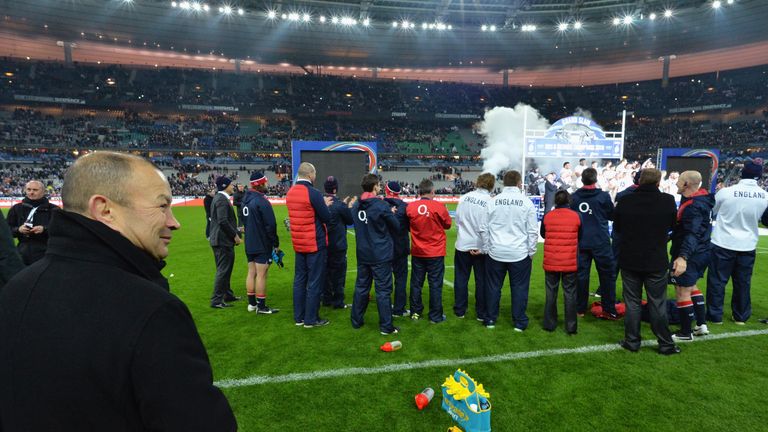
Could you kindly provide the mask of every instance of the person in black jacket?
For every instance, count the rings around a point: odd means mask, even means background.
[[[242,218],[243,199],[246,193],[244,185],[237,183],[234,187],[232,195],[233,205],[236,210],[237,223],[238,229],[242,230],[242,228],[244,225]]]
[[[218,191],[212,200],[210,213],[211,217],[209,243],[213,250],[216,266],[213,291],[210,302],[212,308],[221,309],[233,306],[226,302],[238,301],[239,297],[235,296],[231,288],[231,276],[235,259],[234,247],[242,242],[239,232],[235,215],[230,200],[230,195],[234,188],[231,180],[223,175],[215,180]]]
[[[408,266],[408,257],[410,254],[410,226],[408,217],[406,213],[407,205],[399,196],[402,189],[400,184],[395,181],[389,181],[385,186],[385,200],[390,206],[395,208],[395,217],[399,224],[399,229],[393,236],[393,253],[392,266],[394,286],[394,298],[392,315],[398,317],[410,316],[410,310],[406,309],[407,300]]]
[[[348,196],[342,202],[336,195],[338,188],[338,180],[333,176],[328,176],[324,184],[325,196],[330,199],[331,203],[328,207],[330,215],[330,222],[326,224],[328,240],[325,280],[321,301],[323,305],[332,307],[336,309],[345,309],[352,305],[346,304],[344,294],[347,268],[347,227],[353,224],[352,216],[349,206],[350,202],[355,202]]]
[[[709,333],[706,323],[705,298],[695,283],[703,276],[710,260],[711,250],[711,213],[715,203],[714,197],[705,189],[701,187],[702,179],[701,174],[696,171],[685,171],[678,176],[677,184],[678,192],[682,197],[677,214],[677,220],[672,235],[672,244],[669,252],[673,259],[669,283],[676,285],[676,298],[681,327],[680,331],[672,335],[678,341],[691,341],[694,335],[703,336]],[[692,322],[695,317],[696,325],[692,328]]]
[[[588,306],[590,272],[593,258],[596,265],[599,277],[602,308],[603,312],[601,318],[612,320],[618,319],[615,308],[616,292],[615,285],[616,279],[614,275],[616,269],[608,229],[608,221],[613,219],[614,206],[609,194],[597,188],[597,171],[592,168],[588,168],[583,171],[582,176],[583,187],[577,190],[572,196],[571,209],[579,212],[582,217],[582,223],[583,237],[579,244],[579,257],[577,281],[577,311],[582,317]]]
[[[352,328],[359,328],[363,326],[365,312],[368,306],[371,281],[375,283],[376,302],[379,315],[379,326],[382,336],[398,333],[399,329],[393,325],[391,300],[392,288],[392,278],[393,236],[400,228],[390,205],[376,195],[380,192],[379,178],[373,174],[368,174],[363,177],[361,186],[364,191],[359,200],[352,207],[356,237],[357,273],[351,316]]]
[[[204,431],[217,432],[237,430],[236,421],[225,396],[215,387],[207,355],[187,306],[169,291],[168,281],[160,274],[172,235],[179,225],[171,210],[171,191],[165,176],[145,159],[125,154],[96,151],[77,160],[65,175],[62,197],[65,210],[55,212],[50,227],[50,239],[45,257],[20,272],[0,292],[0,430],[36,432],[61,431]]]
[[[5,218],[0,211],[0,290],[13,276],[24,268],[24,264],[14,244],[12,236],[9,227],[5,222]]]
[[[250,177],[250,191],[246,192],[242,202],[242,209],[240,217],[244,224],[245,232],[245,250],[248,261],[248,273],[246,279],[246,288],[248,300],[247,311],[262,314],[272,314],[280,311],[266,305],[266,284],[269,267],[272,261],[272,254],[280,252],[275,216],[271,204],[265,196],[268,181],[262,172],[253,172]]]
[[[623,297],[626,303],[625,328],[625,338],[619,343],[623,348],[633,352],[640,350],[641,340],[640,330],[642,290],[644,285],[646,290],[651,327],[658,340],[658,349],[660,354],[675,354],[681,352],[674,343],[668,325],[666,291],[669,260],[667,253],[668,234],[675,224],[676,206],[673,195],[661,193],[658,188],[661,180],[661,172],[656,169],[644,169],[641,174],[638,186],[633,193],[621,199],[617,204],[614,214],[614,224],[613,229],[619,233],[622,240],[619,244],[619,263],[623,285]]]
[[[543,199],[544,201],[544,216],[555,207],[555,195],[558,190],[560,190],[560,186],[555,182],[555,173],[550,171],[545,177],[545,190]]]
[[[217,191],[214,186],[206,195],[203,199],[203,205],[205,212],[206,217],[205,234],[207,240],[209,240],[210,234],[210,219],[211,221],[210,212],[211,204],[215,195]]]
[[[45,253],[48,237],[48,227],[53,211],[59,208],[55,205],[50,203],[45,196],[45,189],[43,183],[33,179],[27,183],[25,187],[26,196],[21,202],[14,205],[8,212],[7,221],[13,236],[19,239],[18,250],[26,266],[42,258]]]

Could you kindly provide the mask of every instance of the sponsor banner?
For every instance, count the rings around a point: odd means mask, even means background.
[[[274,108],[273,110],[272,108],[272,113],[275,114],[287,114],[287,110],[278,108]]]
[[[391,117],[406,117],[407,115],[407,113],[403,112],[392,112],[391,115]]]
[[[230,106],[206,105],[182,104],[178,106],[182,109],[190,110],[207,111],[228,111],[237,112],[240,110],[236,107]]]
[[[669,109],[669,114],[680,113],[685,113],[695,111],[705,111],[712,110],[725,109],[732,108],[732,104],[728,103],[729,104],[719,104],[707,105],[695,106],[679,108],[675,108]]]
[[[440,113],[436,113],[434,118],[449,119],[480,119],[480,116],[476,114],[456,114]]]
[[[21,95],[16,94],[14,97],[15,100],[23,101],[42,102],[83,105],[86,103],[84,99],[71,98],[67,98],[53,97],[43,96]]]
[[[616,138],[607,134],[598,124],[588,118],[572,116],[559,120],[550,127],[542,137],[526,137],[526,151],[525,156],[529,158],[566,158],[579,157],[599,159],[621,159],[623,152],[623,138]]]

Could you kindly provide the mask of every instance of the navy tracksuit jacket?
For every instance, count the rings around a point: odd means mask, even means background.
[[[334,195],[327,194],[325,195],[333,197],[333,202],[328,208],[330,215],[330,220],[327,225],[328,239],[328,250],[325,279],[322,296],[322,304],[342,309],[345,305],[344,295],[347,267],[347,226],[353,224],[351,211],[344,202],[340,200]]]
[[[356,240],[357,265],[358,269],[351,315],[352,327],[357,328],[362,326],[365,312],[368,304],[371,281],[375,283],[376,300],[379,317],[379,326],[381,331],[389,333],[393,330],[391,297],[392,291],[392,282],[393,234],[398,232],[400,226],[391,210],[389,203],[376,197],[360,200],[353,206],[352,211],[355,228]]]
[[[396,207],[395,217],[400,225],[399,230],[393,234],[393,251],[392,268],[394,280],[394,291],[393,314],[402,315],[406,312],[407,296],[408,266],[408,256],[410,253],[410,232],[409,221],[406,211],[407,205],[402,199],[391,197],[385,198],[385,200],[390,206]]]
[[[580,214],[582,222],[582,236],[579,243],[579,262],[577,276],[577,312],[585,313],[588,306],[590,272],[593,258],[599,273],[601,301],[604,312],[615,314],[616,286],[615,270],[616,266],[608,230],[608,221],[613,219],[614,206],[609,194],[599,189],[586,186],[573,193],[570,208]]]
[[[266,254],[270,259],[273,249],[279,247],[279,238],[277,233],[275,216],[271,205],[262,192],[248,191],[242,201],[242,213],[238,218],[242,218],[245,229],[245,250],[246,254]]]

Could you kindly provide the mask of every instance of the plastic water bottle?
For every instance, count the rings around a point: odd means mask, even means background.
[[[434,389],[427,387],[423,391],[415,396],[415,401],[416,405],[419,410],[423,410],[427,406],[434,396]]]
[[[398,350],[402,348],[402,343],[399,341],[394,341],[390,342],[387,342],[380,347],[381,350],[385,352],[390,352]]]

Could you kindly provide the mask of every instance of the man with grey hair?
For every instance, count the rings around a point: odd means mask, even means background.
[[[294,320],[295,325],[307,328],[320,327],[329,324],[329,320],[319,317],[320,298],[323,284],[327,258],[327,227],[331,216],[327,207],[331,204],[331,197],[323,197],[322,193],[313,187],[316,176],[315,167],[310,163],[304,162],[299,165],[296,182],[286,194],[286,202],[290,223],[290,232],[296,257],[293,290]]]
[[[48,228],[53,211],[59,208],[55,205],[50,203],[45,196],[45,188],[42,182],[37,180],[31,180],[25,186],[25,197],[21,202],[14,205],[9,211],[7,221],[13,235],[19,242],[17,247],[25,265],[29,265],[42,258],[45,253],[48,237]]]
[[[171,191],[165,176],[147,160],[135,156],[109,152],[94,152],[77,160],[66,173],[62,193],[64,210],[56,211],[50,226],[50,239],[45,257],[17,274],[0,293],[0,430],[13,431],[91,430],[236,431],[237,424],[225,396],[212,384],[212,373],[207,355],[187,306],[169,292],[169,284],[160,272],[174,231],[180,227],[171,210]]]

